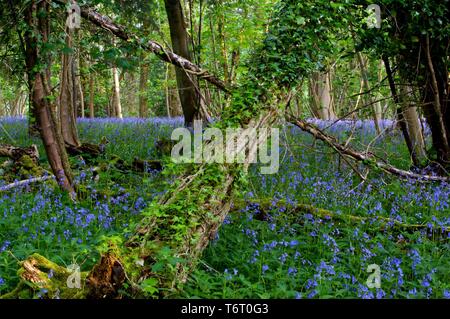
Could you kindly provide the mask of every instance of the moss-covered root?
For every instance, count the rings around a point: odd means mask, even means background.
[[[83,273],[76,271],[72,271],[53,262],[38,254],[33,254],[22,262],[18,274],[20,278],[20,282],[14,290],[4,295],[0,296],[0,299],[37,298],[55,299],[59,298],[64,299],[81,299],[86,297],[87,291],[85,284],[87,273]]]

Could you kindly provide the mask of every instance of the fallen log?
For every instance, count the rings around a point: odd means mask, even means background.
[[[18,178],[28,179],[31,176],[35,177],[39,177],[43,175],[45,171],[39,164],[39,154],[37,146],[33,145],[29,147],[17,147],[9,145],[0,145],[0,157],[7,157],[11,159],[13,163],[8,163],[4,166],[8,172],[3,175],[4,180],[12,182]]]
[[[335,137],[324,132],[319,128],[313,124],[309,123],[305,120],[293,117],[291,117],[287,120],[302,130],[314,136],[315,138],[324,142],[339,153],[347,156],[366,165],[374,167],[391,174],[406,179],[412,179],[421,182],[450,182],[450,177],[427,175],[423,175],[400,169],[397,168],[389,164],[376,160],[372,153],[367,152],[365,153],[357,151],[348,146],[343,145],[337,141]]]
[[[378,227],[375,227],[375,231],[390,229],[398,229],[410,232],[425,230],[432,234],[436,235],[441,238],[447,238],[447,236],[450,232],[450,227],[443,227],[433,224],[426,223],[418,224],[420,223],[413,224],[405,223],[388,217],[380,216],[373,216],[369,217],[365,216],[360,216],[349,214],[339,213],[326,209],[303,203],[288,203],[284,200],[279,200],[274,203],[272,199],[265,199],[261,200],[244,201],[242,200],[234,202],[233,211],[237,212],[249,205],[256,204],[259,211],[254,218],[263,221],[267,221],[270,215],[271,210],[283,208],[287,211],[285,215],[291,218],[297,218],[299,214],[310,214],[318,218],[325,220],[332,220],[336,222],[353,223],[358,224],[378,222]]]
[[[15,161],[19,160],[22,157],[26,155],[27,156],[37,164],[39,160],[39,154],[37,146],[33,144],[32,146],[28,147],[17,147],[10,145],[0,145],[0,157],[6,157],[10,158]]]
[[[133,169],[134,170],[138,172],[160,171],[162,171],[163,167],[162,162],[158,160],[144,160],[137,158],[135,158],[132,163],[131,165]]]
[[[69,155],[73,156],[86,155],[90,156],[91,157],[97,157],[104,153],[104,150],[101,145],[92,144],[88,143],[84,143],[79,146],[75,146],[68,144],[66,144],[66,149]]]

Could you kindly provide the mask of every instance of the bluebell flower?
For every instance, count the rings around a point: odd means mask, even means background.
[[[450,291],[448,290],[444,290],[443,295],[444,298],[446,299],[450,299]]]
[[[378,299],[382,299],[384,298],[386,294],[385,293],[382,289],[378,288],[377,289],[376,294],[376,298]]]
[[[7,249],[8,249],[9,245],[10,247],[11,242],[7,240],[2,244],[2,246],[0,248],[0,253],[1,253]]]
[[[318,293],[316,290],[314,290],[310,292],[308,296],[309,299],[311,299],[315,297]]]
[[[293,241],[290,241],[289,245],[291,246],[289,247],[294,247],[298,245],[300,243],[296,240],[292,240]]]
[[[269,266],[265,264],[262,266],[262,272],[265,273],[269,268]]]
[[[289,267],[288,271],[288,275],[292,275],[297,273],[297,269],[292,267]]]
[[[280,257],[279,260],[280,258],[281,263],[282,263],[284,264],[288,256],[288,255],[287,253],[283,253]]]

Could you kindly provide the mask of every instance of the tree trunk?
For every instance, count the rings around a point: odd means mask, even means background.
[[[143,118],[147,118],[148,116],[148,102],[146,94],[148,78],[149,68],[149,64],[146,60],[141,64],[140,70],[139,89],[139,117]],[[143,59],[145,60],[145,56]]]
[[[448,109],[449,88],[448,81],[448,72],[447,65],[443,60],[448,56],[440,48],[441,43],[430,44],[429,35],[422,41],[422,46],[425,52],[425,59],[424,63],[426,67],[423,71],[423,78],[426,79],[422,91],[422,99],[424,102],[424,113],[431,130],[433,139],[433,146],[437,154],[437,160],[446,167],[450,167],[450,142],[448,136],[450,136],[450,113]],[[442,52],[432,52],[435,50]]]
[[[411,138],[409,134],[408,127],[406,121],[404,117],[403,108],[399,97],[397,93],[396,85],[394,79],[394,78],[388,57],[383,56],[383,60],[386,71],[389,84],[391,92],[396,108],[397,121],[399,126],[401,130],[410,154],[414,164],[418,166],[419,162],[416,156]]]
[[[90,118],[94,118],[95,117],[94,100],[94,87],[95,85],[94,80],[95,80],[93,75],[91,71],[89,74],[89,116]]]
[[[176,80],[175,67],[171,65],[167,65],[166,78],[166,104],[168,116],[171,117],[182,116],[183,114],[179,94],[177,93]]]
[[[380,112],[377,110],[376,105],[373,101],[370,84],[368,78],[368,71],[367,73],[366,63],[365,63],[362,55],[361,52],[357,52],[357,58],[360,69],[362,81],[367,92],[367,96],[366,103],[368,105],[372,105],[373,117],[375,126],[377,133],[378,134],[382,133],[381,132],[380,126],[381,116]]]
[[[411,140],[413,151],[413,157],[416,161],[416,166],[420,166],[426,162],[427,158],[424,139],[421,125],[418,113],[417,108],[414,104],[414,99],[411,92],[411,88],[403,84],[400,89],[403,106],[403,112],[404,116],[407,126],[409,135]]]
[[[225,18],[223,13],[221,13],[219,18],[218,19],[218,35],[220,44],[220,48],[222,57],[222,64],[224,76],[224,79],[225,83],[229,84],[230,80],[229,70],[228,63],[228,54],[226,46],[225,32],[224,27],[225,22]]]
[[[122,109],[120,97],[120,84],[118,68],[115,65],[112,69],[113,77],[113,90],[112,109],[114,110],[115,116],[121,119],[123,118],[122,111]]]
[[[71,194],[75,194],[71,183],[73,178],[63,140],[61,133],[57,126],[56,117],[54,110],[49,99],[50,93],[49,86],[50,72],[49,57],[45,56],[41,53],[40,44],[48,42],[49,30],[49,11],[50,3],[45,1],[38,1],[32,0],[27,9],[25,20],[30,29],[34,32],[26,32],[24,39],[26,50],[26,62],[28,78],[31,84],[31,94],[32,113],[36,115],[42,140],[44,145],[48,160],[53,172],[62,188]],[[48,62],[45,70],[39,71],[38,65]]]
[[[78,134],[76,126],[76,111],[78,103],[78,95],[77,93],[78,89],[76,75],[73,71],[76,71],[74,58],[72,53],[64,53],[62,57],[61,82],[58,102],[59,110],[59,124],[64,141],[71,146],[77,147],[81,145],[81,144],[78,138]],[[73,33],[70,29],[66,28],[66,46],[72,50],[72,37]]]
[[[168,17],[171,39],[174,53],[186,59],[191,60],[191,54],[188,45],[188,35],[186,29],[183,12],[180,2],[180,0],[165,0],[165,4],[166,12]],[[176,68],[176,74],[178,87],[181,104],[183,111],[186,126],[192,126],[194,119],[199,117],[198,105],[197,104],[196,78],[193,74],[189,75],[184,69]]]
[[[310,76],[310,83],[311,107],[314,115],[319,118],[323,120],[332,120],[336,119],[331,91],[331,83],[329,73],[317,73],[317,72]]]
[[[77,107],[80,111],[80,117],[83,118],[85,117],[85,105],[84,94],[83,83],[81,75],[82,69],[82,61],[80,58],[80,52],[78,52],[77,57],[75,74],[75,84],[78,98],[76,102],[77,102]]]

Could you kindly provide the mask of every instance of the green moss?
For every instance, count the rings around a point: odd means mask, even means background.
[[[30,156],[26,155],[24,155],[16,161],[16,166],[18,169],[18,174],[24,178],[28,178],[30,176],[38,177],[43,175],[44,171],[41,167],[34,162]]]
[[[86,297],[87,291],[83,285],[80,289],[76,288],[69,288],[67,284],[67,279],[72,273],[68,269],[53,262],[40,255],[35,253],[29,257],[25,261],[21,263],[21,267],[18,271],[19,278],[23,278],[25,273],[29,273],[29,268],[28,270],[24,267],[25,263],[31,263],[36,270],[33,273],[35,282],[22,279],[14,290],[4,295],[0,296],[0,299],[35,298],[54,299],[58,298],[65,299],[81,299]],[[80,281],[82,285],[85,281],[88,274],[87,272],[80,272]],[[50,271],[54,276],[49,276]]]

